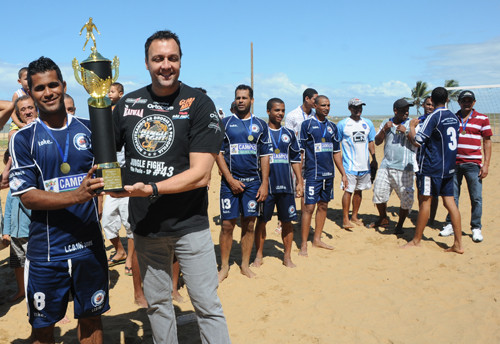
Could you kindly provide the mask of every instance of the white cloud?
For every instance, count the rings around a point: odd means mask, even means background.
[[[437,46],[430,48],[436,52],[436,57],[429,62],[429,71],[434,79],[439,79],[443,80],[450,79],[454,79],[459,81],[461,85],[497,84],[500,77],[500,40],[500,36],[484,42]]]
[[[411,88],[405,83],[401,81],[395,80],[392,80],[381,83],[380,85],[374,85],[361,83],[353,84],[349,84],[341,90],[337,91],[339,96],[356,97],[362,98],[365,97],[392,97],[390,98],[408,96],[411,92]]]

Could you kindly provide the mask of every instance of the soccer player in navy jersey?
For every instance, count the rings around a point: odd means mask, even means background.
[[[316,111],[315,116],[302,122],[300,136],[301,147],[305,152],[304,169],[305,189],[304,202],[305,204],[302,210],[302,221],[301,225],[302,233],[302,241],[299,253],[302,256],[308,256],[307,249],[307,241],[309,234],[312,215],[317,204],[315,229],[312,243],[313,247],[317,247],[332,250],[332,246],[327,244],[321,240],[321,236],[326,218],[328,203],[333,197],[334,163],[341,174],[343,183],[347,188],[348,182],[342,162],[342,158],[338,136],[337,126],[327,119],[330,109],[330,101],[325,95],[316,96],[315,103],[315,107]]]
[[[32,338],[34,343],[54,343],[54,324],[64,317],[70,291],[74,298],[75,317],[78,321],[78,337],[81,343],[102,343],[102,325],[100,315],[108,310],[108,270],[104,245],[98,218],[96,189],[104,187],[103,178],[91,178],[96,169],[90,141],[90,121],[79,119],[67,114],[64,105],[64,82],[59,67],[50,59],[43,57],[30,63],[28,70],[28,81],[29,91],[39,110],[39,118],[13,135],[9,148],[13,161],[10,173],[10,187],[13,196],[18,196],[26,207],[32,210],[26,261],[27,291],[26,295],[30,322],[33,329]]]
[[[461,218],[460,213],[454,201],[453,178],[455,171],[456,156],[457,152],[459,123],[458,118],[445,107],[448,100],[448,91],[442,87],[437,87],[432,91],[431,99],[435,109],[425,120],[418,134],[415,129],[420,120],[415,119],[410,122],[410,130],[409,137],[417,147],[420,147],[417,158],[419,169],[417,173],[417,184],[419,195],[419,210],[414,238],[403,247],[409,247],[420,246],[424,229],[429,218],[432,197],[442,196],[444,206],[449,212],[455,236],[453,245],[445,251],[463,253],[462,241]]]
[[[258,203],[264,201],[268,194],[269,172],[269,158],[271,154],[271,147],[268,135],[268,127],[265,121],[253,115],[250,110],[254,100],[252,87],[245,85],[239,85],[235,91],[236,113],[231,116],[224,118],[222,122],[225,129],[225,134],[221,151],[215,160],[222,174],[220,195],[221,217],[222,223],[220,236],[221,266],[219,273],[219,283],[228,277],[229,269],[229,259],[233,238],[233,232],[237,219],[241,214],[241,248],[242,254],[241,273],[251,279],[256,274],[249,268],[251,251],[254,243],[254,232],[255,220],[258,214]]]
[[[262,210],[257,221],[255,234],[256,257],[252,265],[259,268],[263,261],[263,247],[266,236],[266,224],[272,217],[275,206],[278,212],[278,218],[281,222],[282,226],[281,236],[283,241],[284,249],[283,265],[293,268],[296,265],[292,262],[291,255],[291,249],[293,241],[293,230],[291,221],[297,218],[294,194],[301,198],[303,191],[303,181],[301,173],[301,153],[299,143],[293,130],[280,126],[285,114],[285,104],[280,98],[272,98],[267,103],[267,111],[269,118],[269,135],[273,148],[273,154],[270,158],[269,193],[264,203],[261,203]],[[292,169],[297,179],[296,187],[294,191]]]

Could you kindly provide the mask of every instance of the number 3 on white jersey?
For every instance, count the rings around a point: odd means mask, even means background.
[[[455,151],[457,148],[457,131],[452,127],[448,127],[447,131],[447,135],[451,136],[450,137],[450,141],[448,145],[450,150]]]

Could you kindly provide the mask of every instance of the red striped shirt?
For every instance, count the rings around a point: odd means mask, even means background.
[[[477,112],[473,109],[473,113],[469,117],[469,119],[464,121],[460,116],[460,110],[456,114],[461,121],[459,135],[457,155],[457,164],[468,163],[475,163],[481,166],[482,162],[482,152],[481,147],[483,137],[492,137],[492,132],[489,119],[486,115]],[[465,134],[463,134],[463,126],[465,123]]]

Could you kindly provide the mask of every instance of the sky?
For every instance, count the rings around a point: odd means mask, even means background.
[[[306,2],[302,1],[245,1],[237,0],[205,1],[159,1],[155,2],[121,1],[85,1],[75,2],[54,0],[49,2],[7,2],[2,5],[2,19],[0,23],[0,99],[10,100],[18,85],[17,70],[41,56],[51,57],[60,67],[68,86],[68,92],[76,99],[77,115],[88,118],[87,101],[88,95],[74,77],[71,62],[75,56],[81,63],[90,53],[91,41],[84,52],[85,32],[79,37],[80,30],[91,16],[100,33],[96,38],[98,51],[111,61],[115,55],[120,58],[119,79],[127,93],[151,83],[144,61],[144,44],[147,38],[157,30],[168,29],[178,34],[183,52],[180,80],[191,86],[205,88],[217,107],[228,113],[237,84],[250,84],[250,46],[253,41],[254,73],[254,114],[266,117],[266,101],[274,96],[284,99],[287,113],[302,103],[302,93],[308,86],[329,97],[332,105],[330,116],[346,116],[348,99],[357,97],[366,103],[363,114],[367,116],[391,115],[393,102],[402,97],[409,97],[418,79],[427,82],[430,88],[443,85],[446,79],[456,79],[462,85],[500,84],[500,1],[398,1],[338,0]],[[417,112],[412,107],[410,116]]]

